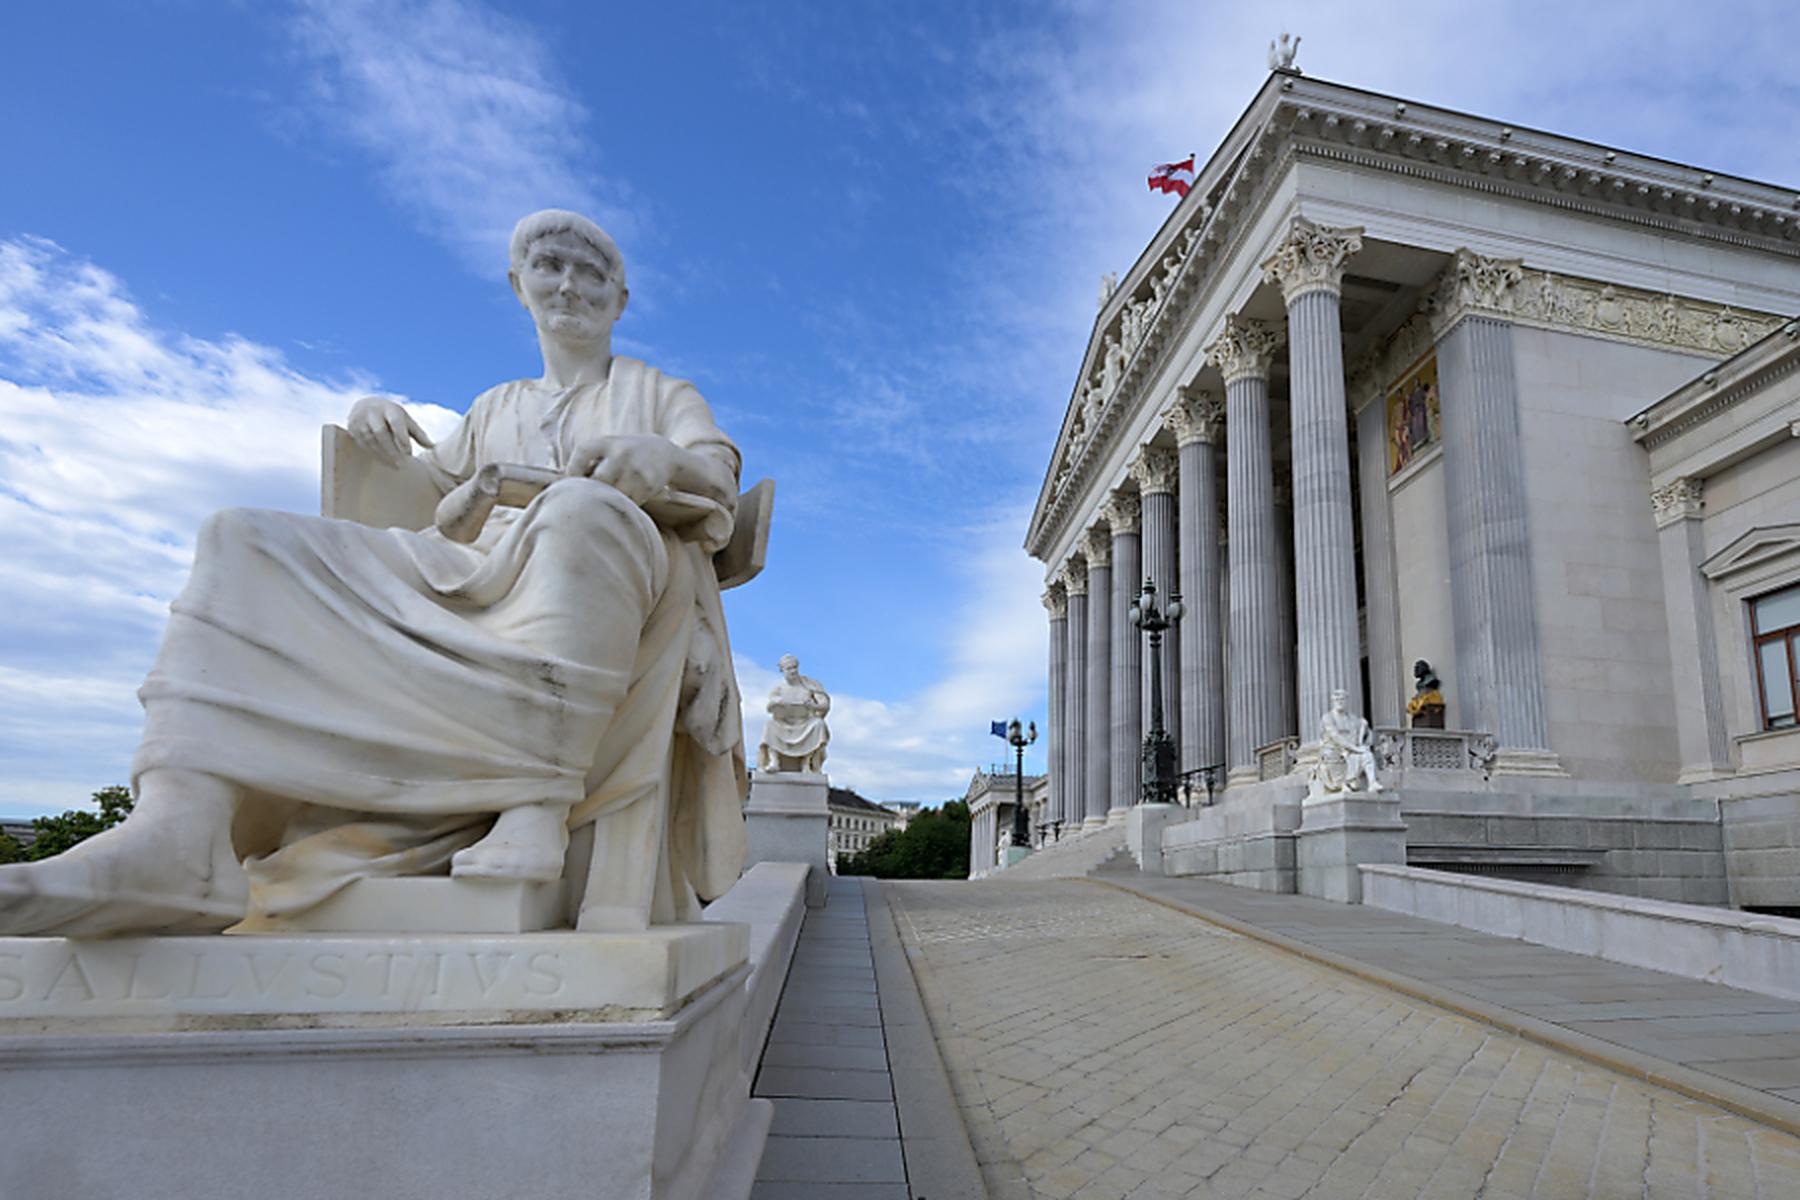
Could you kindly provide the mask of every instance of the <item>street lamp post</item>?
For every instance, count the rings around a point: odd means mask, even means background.
[[[1015,749],[1015,809],[1012,828],[1012,845],[1016,847],[1028,847],[1030,834],[1029,818],[1025,808],[1023,796],[1023,754],[1026,747],[1037,740],[1037,731],[1034,721],[1024,728],[1015,716],[1007,725],[1006,741]]]
[[[1143,630],[1149,637],[1151,673],[1150,701],[1151,705],[1150,728],[1145,736],[1142,754],[1141,803],[1174,803],[1177,795],[1176,747],[1172,738],[1164,728],[1160,647],[1163,633],[1174,626],[1186,612],[1178,592],[1171,592],[1166,610],[1157,609],[1154,582],[1146,578],[1141,596],[1130,608],[1130,618],[1133,625]]]

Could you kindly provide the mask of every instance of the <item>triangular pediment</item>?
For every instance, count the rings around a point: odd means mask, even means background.
[[[1751,528],[1719,552],[1701,564],[1700,571],[1709,579],[1720,579],[1759,566],[1786,555],[1800,553],[1800,522]]]

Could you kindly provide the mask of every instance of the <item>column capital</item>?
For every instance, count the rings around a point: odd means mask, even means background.
[[[1703,514],[1703,480],[1695,477],[1683,477],[1652,491],[1651,498],[1656,525],[1661,530],[1686,519],[1699,519]]]
[[[1139,485],[1140,493],[1146,496],[1156,494],[1175,495],[1179,472],[1179,458],[1173,451],[1154,446],[1143,446],[1131,465],[1130,472]]]
[[[1059,575],[1067,599],[1071,599],[1078,596],[1085,597],[1087,593],[1087,565],[1085,559],[1077,555],[1065,560]]]
[[[1282,343],[1284,334],[1279,328],[1267,322],[1232,314],[1227,316],[1222,331],[1205,349],[1206,361],[1220,370],[1227,385],[1245,378],[1268,378],[1274,352]]]
[[[1479,315],[1511,320],[1516,314],[1519,284],[1523,281],[1522,260],[1489,258],[1460,247],[1439,279],[1436,291],[1429,302],[1429,313],[1435,337],[1441,338],[1466,316]]]
[[[1113,537],[1136,534],[1140,531],[1141,501],[1138,493],[1122,490],[1114,490],[1102,504],[1100,510],[1110,528]]]
[[[1111,532],[1103,523],[1091,526],[1084,531],[1080,540],[1081,550],[1089,569],[1109,569],[1111,565]]]
[[[1178,445],[1183,446],[1197,442],[1219,444],[1224,434],[1225,408],[1223,400],[1217,394],[1198,388],[1185,387],[1179,390],[1178,396],[1165,418],[1165,423],[1175,435]]]
[[[1297,215],[1273,252],[1261,265],[1265,281],[1281,288],[1285,304],[1290,305],[1301,296],[1319,291],[1340,295],[1345,261],[1362,248],[1362,228],[1320,226]]]
[[[1051,621],[1067,619],[1067,593],[1063,584],[1059,581],[1053,580],[1042,594],[1041,599]]]

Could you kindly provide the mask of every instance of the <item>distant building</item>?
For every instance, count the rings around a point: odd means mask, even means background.
[[[896,815],[894,829],[898,831],[904,831],[915,817],[919,814],[923,806],[918,802],[903,801],[899,802],[890,802],[884,806]]]
[[[969,807],[971,818],[970,878],[980,878],[994,870],[999,863],[1001,846],[1010,844],[1019,781],[1013,772],[996,768],[976,771],[963,798]],[[1047,775],[1028,775],[1023,779],[1023,792],[1029,823],[1029,840],[1034,847],[1056,832],[1046,826],[1048,796]]]
[[[9,836],[22,847],[29,847],[36,838],[36,829],[30,820],[0,820],[0,835]]]
[[[832,786],[829,793],[829,836],[830,842],[829,865],[834,874],[837,870],[840,857],[847,857],[861,852],[881,833],[897,827],[899,816],[895,811],[868,800],[849,789]]]

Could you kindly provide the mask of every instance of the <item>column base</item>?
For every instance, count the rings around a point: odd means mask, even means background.
[[[1112,826],[1122,824],[1131,810],[1130,808],[1111,808],[1106,816],[1105,825]]]
[[[1568,774],[1555,751],[1535,749],[1503,748],[1497,751],[1491,769],[1491,774],[1496,776],[1503,775],[1566,778]]]
[[[1103,815],[1088,815],[1082,823],[1081,828],[1084,832],[1104,828],[1107,823],[1107,818]]]

